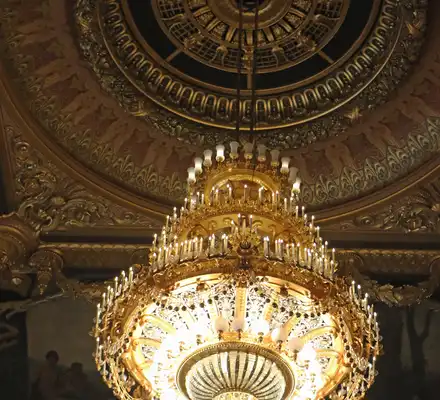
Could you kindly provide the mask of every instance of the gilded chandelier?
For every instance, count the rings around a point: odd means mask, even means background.
[[[136,266],[116,279],[98,306],[94,332],[96,337],[96,363],[104,379],[119,399],[189,399],[193,400],[260,399],[274,400],[361,399],[376,377],[376,361],[380,348],[379,328],[373,306],[368,304],[368,296],[355,283],[338,276],[334,250],[329,250],[313,217],[309,218],[299,203],[300,181],[297,168],[289,167],[290,158],[281,157],[278,150],[267,151],[266,146],[231,142],[227,152],[224,145],[218,145],[215,152],[206,149],[203,158],[195,158],[195,166],[188,169],[188,196],[180,210],[174,209],[159,236],[155,236],[148,266]]]

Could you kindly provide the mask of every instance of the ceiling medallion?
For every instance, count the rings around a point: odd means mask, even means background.
[[[380,337],[377,316],[361,288],[336,274],[335,253],[321,236],[319,228],[298,203],[301,181],[296,167],[289,167],[290,159],[273,150],[268,158],[266,146],[259,144],[255,153],[252,143],[245,143],[241,152],[238,142],[231,142],[228,154],[224,145],[217,145],[215,159],[211,150],[206,150],[203,158],[195,158],[195,166],[188,169],[188,196],[179,213],[177,209],[168,217],[159,238],[155,236],[148,266],[122,274],[107,291],[98,305],[94,331],[96,339],[95,361],[104,379],[119,399],[202,400],[255,399],[278,400],[361,400],[374,381],[376,374],[376,358],[380,352]]]
[[[245,71],[250,74],[252,59],[254,20],[254,2],[249,2],[248,8],[243,17],[244,35],[244,54],[239,56],[238,36],[239,2],[234,0],[178,1],[171,2],[160,0],[153,0],[152,7],[156,18],[163,31],[178,50],[183,52],[200,62],[212,67],[235,74],[237,69],[237,60],[240,56],[244,62]],[[270,1],[261,1],[259,7],[259,28],[257,58],[257,69],[260,74],[276,72],[293,66],[302,62],[318,53],[325,59],[326,55],[320,51],[337,33],[347,14],[350,0],[345,0],[330,2],[317,2],[310,0],[297,1],[274,0]]]
[[[268,138],[273,146],[296,148],[337,135],[353,123],[352,112],[355,108],[359,116],[387,100],[390,93],[406,75],[417,58],[426,25],[427,2],[359,0],[355,4],[347,0],[323,1],[278,1],[262,2],[262,21],[258,36],[257,71],[258,100],[256,105],[257,127],[260,136]],[[105,88],[111,92],[133,113],[142,118],[175,121],[185,127],[179,131],[179,139],[191,141],[198,136],[211,143],[222,132],[218,129],[233,129],[238,117],[243,130],[249,129],[251,112],[249,79],[243,79],[242,96],[239,108],[235,97],[236,77],[233,71],[238,55],[235,15],[237,1],[227,0],[216,1],[158,0],[150,2],[107,0],[79,0],[76,12],[82,48]],[[245,28],[242,58],[242,75],[249,77],[252,30],[250,22]],[[114,66],[124,79],[119,79],[117,84],[109,85],[108,77],[103,72],[104,62]]]

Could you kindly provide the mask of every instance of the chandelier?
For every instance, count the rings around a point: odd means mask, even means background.
[[[361,287],[338,276],[334,250],[329,250],[313,217],[309,218],[299,203],[300,181],[297,168],[289,166],[290,158],[281,157],[278,150],[267,151],[265,145],[258,145],[255,152],[252,143],[231,142],[227,154],[224,145],[217,145],[214,159],[212,150],[205,150],[203,158],[195,157],[195,166],[188,169],[189,194],[181,209],[168,216],[160,236],[155,235],[148,266],[131,268],[128,274],[123,273],[106,292],[97,310],[95,332],[97,346],[95,354],[96,363],[104,379],[119,399],[189,399],[193,400],[254,399],[270,400],[361,399],[374,380],[380,339],[377,317]]]
[[[194,166],[188,169],[188,195],[181,209],[174,208],[159,236],[155,235],[147,265],[134,267],[114,280],[114,285],[108,287],[97,309],[94,332],[96,339],[95,361],[106,383],[120,400],[233,400],[316,400],[321,399],[344,400],[362,399],[376,377],[376,358],[381,348],[377,315],[360,286],[338,275],[334,249],[330,250],[312,216],[308,217],[300,201],[301,180],[297,169],[275,149],[269,151],[264,144],[232,141],[227,148],[221,143],[194,159]],[[243,54],[243,12],[253,4],[255,11],[255,28],[253,32],[253,49],[244,49],[250,62],[247,74],[251,73],[250,138],[257,123],[255,81],[259,2],[239,1],[238,51]],[[238,79],[236,104],[240,104],[241,63],[240,57],[237,61]],[[240,119],[237,115],[237,133],[240,138]]]

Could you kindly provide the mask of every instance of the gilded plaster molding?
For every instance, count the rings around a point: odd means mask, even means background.
[[[26,107],[46,130],[37,134],[48,136],[81,165],[80,171],[88,169],[118,184],[118,189],[128,189],[123,196],[130,198],[129,190],[149,197],[149,202],[158,197],[173,202],[184,197],[184,179],[181,172],[191,158],[196,146],[203,141],[203,134],[194,135],[188,144],[181,140],[187,129],[177,118],[159,117],[155,125],[125,113],[113,98],[102,93],[90,70],[84,67],[73,40],[73,27],[61,18],[53,18],[51,11],[58,16],[69,14],[67,2],[48,0],[44,2],[29,0],[21,10],[17,4],[3,9],[2,32],[6,49],[4,61],[14,82],[26,97]],[[438,155],[440,134],[437,95],[440,85],[440,61],[437,41],[439,25],[434,22],[430,30],[424,54],[407,83],[402,86],[398,96],[359,123],[355,123],[345,133],[338,131],[338,137],[331,141],[314,141],[304,150],[290,149],[304,177],[304,201],[319,209],[364,197],[373,192],[381,193],[399,178],[406,177]],[[404,28],[410,36],[419,37],[421,22],[408,21]],[[351,122],[356,122],[361,112],[355,108],[348,110],[344,117]],[[377,81],[378,86],[387,86],[400,72],[399,67],[391,70],[392,80]],[[283,138],[284,147],[293,148],[292,138],[290,133]],[[117,88],[123,83],[108,73],[107,80]],[[107,68],[105,56],[99,52],[97,59],[103,69]],[[165,124],[166,130],[173,134],[174,138],[160,134],[160,124]],[[41,56],[42,45],[48,50],[47,59]],[[317,137],[319,129],[314,127],[308,131]],[[28,19],[27,10],[31,10],[32,20]],[[435,2],[429,2],[434,5],[432,15],[436,14]]]
[[[372,207],[365,212],[348,220],[344,220],[340,223],[326,226],[327,229],[336,229],[351,232],[355,231],[360,232],[375,232],[418,233],[440,234],[440,179],[437,178],[432,181],[411,191],[407,195],[395,200],[393,203],[380,207]]]
[[[145,245],[115,244],[68,243],[47,243],[40,245],[40,249],[59,251],[62,255],[65,267],[69,268],[92,269],[96,270],[103,269],[115,269],[115,273],[122,269],[127,269],[134,264],[141,264],[146,262],[148,258],[149,246]]]
[[[4,127],[4,132],[7,138],[14,165],[12,166],[16,184],[15,191],[18,204],[17,215],[25,221],[38,232],[46,232],[79,228],[116,227],[130,227],[135,226],[150,229],[158,229],[161,225],[159,221],[127,209],[92,193],[85,188],[82,184],[75,181],[57,168],[54,164],[28,143],[11,125]]]
[[[354,279],[367,292],[374,301],[382,302],[390,306],[407,306],[420,303],[433,295],[440,285],[440,251],[381,250],[374,250],[360,249],[339,252],[339,271],[350,279]],[[372,273],[384,275],[391,280],[393,275],[398,279],[405,275],[425,277],[418,284],[397,286],[390,283],[386,284],[380,283],[368,276]]]

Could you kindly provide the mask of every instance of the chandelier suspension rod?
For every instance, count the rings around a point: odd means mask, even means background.
[[[257,63],[257,53],[258,39],[259,17],[259,2],[260,1],[256,0],[255,5],[254,30],[253,29],[252,46],[253,46],[252,53],[252,60],[251,83],[251,112],[250,137],[250,141],[255,141],[253,134],[255,130],[257,122],[256,97],[256,85]]]
[[[239,0],[239,16],[238,39],[238,45],[237,68],[237,100],[236,98],[237,106],[237,110],[236,129],[237,139],[239,142],[240,136],[240,131],[241,109],[241,78],[242,64],[243,42],[243,0]]]

